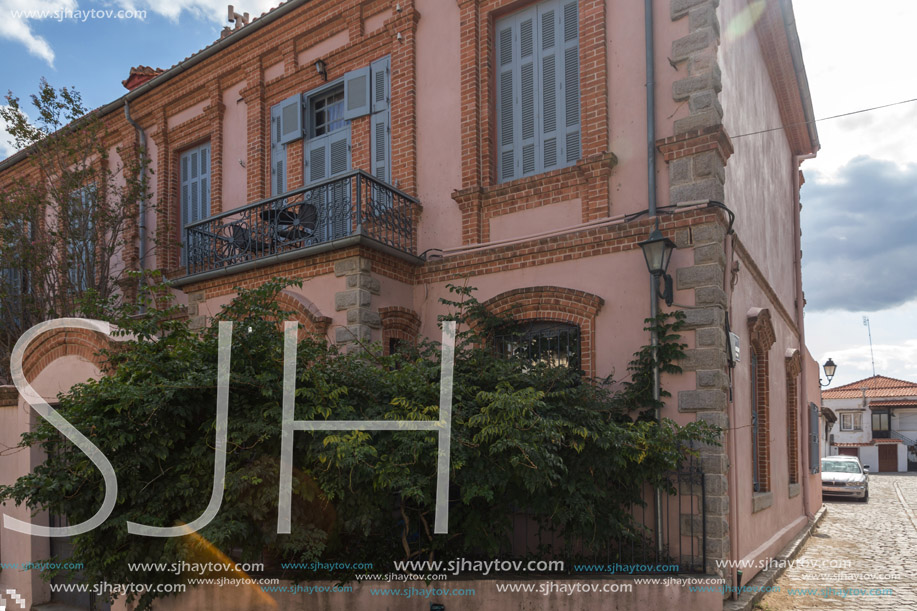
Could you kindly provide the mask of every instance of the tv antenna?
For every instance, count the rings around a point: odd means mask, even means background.
[[[876,377],[875,363],[872,343],[870,322],[868,316],[863,316],[863,325],[867,327],[869,339],[871,358],[872,362],[873,376]]]

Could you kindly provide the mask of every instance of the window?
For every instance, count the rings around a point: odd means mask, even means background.
[[[871,419],[872,433],[873,438],[890,438],[890,428],[889,413],[886,411],[878,411],[872,413]]]
[[[323,136],[346,126],[346,122],[343,117],[344,113],[344,89],[342,85],[329,93],[317,96],[312,101],[312,110],[311,115],[313,137]]]
[[[533,321],[520,324],[514,328],[505,330],[495,336],[495,348],[498,354],[520,358],[533,364],[543,363],[553,366],[566,366],[580,370],[580,328],[576,325],[546,321]]]
[[[571,165],[581,157],[580,134],[579,40],[578,8],[576,0],[552,0],[538,4],[500,20],[496,25],[496,95],[497,123],[496,128],[498,179],[502,182]]]
[[[759,385],[761,374],[758,355],[756,351],[752,351],[750,368],[751,380],[751,429],[752,451],[753,485],[754,492],[764,491],[760,456],[762,452],[759,447],[761,428],[760,418],[762,409]]]
[[[74,292],[83,292],[95,285],[95,262],[96,256],[95,221],[97,192],[95,186],[90,185],[72,193],[69,207],[67,211],[69,226],[69,233],[67,238],[69,289]]]
[[[797,382],[800,366],[800,358],[797,350],[792,358],[787,359],[786,385],[787,391],[787,424],[786,428],[787,436],[788,466],[789,484],[799,484],[798,469],[799,458],[798,451],[798,428],[797,405],[798,395]]]
[[[842,431],[847,431],[862,430],[862,414],[858,413],[840,413],[840,427]]]
[[[306,183],[315,183],[348,171],[351,167],[350,150],[350,123],[343,118],[344,104],[344,84],[342,83],[309,97],[307,108],[309,131],[309,138],[306,145]]]
[[[306,185],[317,183],[347,172],[351,169],[351,121],[370,114],[371,173],[380,180],[390,183],[390,132],[389,128],[390,84],[390,60],[387,55],[362,68],[349,72],[341,79],[305,93],[292,96],[271,107],[271,195],[279,195],[291,190],[288,181],[286,144],[304,137],[304,180]]]
[[[210,144],[206,143],[181,153],[180,159],[180,195],[181,217],[181,238],[184,243],[186,238],[185,228],[189,225],[209,217],[211,213],[210,198]],[[186,264],[187,248],[182,248],[182,265]]]
[[[751,308],[748,312],[747,317],[749,328],[749,344],[751,353],[749,374],[750,386],[751,438],[751,454],[753,489],[754,493],[771,492],[770,465],[770,424],[769,401],[770,388],[769,367],[769,350],[774,345],[776,338],[769,310],[765,308]]]

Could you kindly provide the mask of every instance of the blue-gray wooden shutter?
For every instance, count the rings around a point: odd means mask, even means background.
[[[558,50],[560,46],[556,34],[559,30],[560,18],[559,12],[553,5],[539,12],[541,59],[541,94],[542,98],[541,149],[542,168],[547,171],[558,167],[560,149],[558,122],[558,98],[561,92],[561,87],[558,72]]]
[[[517,151],[515,176],[523,176],[534,174],[538,168],[536,157],[536,103],[537,97],[536,78],[536,59],[535,25],[537,21],[537,11],[529,10],[518,14],[518,45],[517,49],[518,83],[517,109],[515,131],[517,135],[515,149]]]
[[[515,170],[515,111],[514,88],[515,60],[513,38],[514,40],[515,20],[511,18],[498,23],[496,39],[497,89],[497,125],[498,157],[498,181],[510,180],[516,177]]]
[[[281,104],[277,104],[271,108],[271,195],[278,195],[287,192],[287,175],[286,148],[282,141],[282,133]]]
[[[303,134],[303,118],[302,97],[300,94],[296,94],[278,104],[279,110],[280,129],[279,140],[280,144],[285,144],[295,140],[301,138]]]
[[[820,472],[820,449],[819,444],[820,432],[819,409],[817,405],[813,403],[809,403],[809,459],[810,473],[815,474]]]
[[[351,191],[350,184],[351,180],[335,181],[328,186],[327,200],[330,214],[330,228],[332,232],[332,240],[351,234],[352,220]],[[345,128],[334,132],[328,136],[328,168],[329,178],[345,173],[350,170],[350,129],[349,125]]]
[[[371,94],[370,73],[370,66],[364,67],[347,73],[344,78],[344,119],[350,120],[370,113],[371,104],[370,101]]]
[[[499,21],[496,28],[498,180],[502,182],[573,164],[581,157],[580,119],[578,6],[576,0],[544,2]]]
[[[563,32],[563,71],[561,87],[562,93],[558,100],[563,102],[564,132],[564,138],[562,142],[564,166],[577,162],[581,155],[581,115],[580,111],[578,10],[577,1],[573,0],[563,3],[560,13],[561,27],[557,32]]]
[[[380,112],[389,109],[390,89],[390,57],[386,56],[371,63],[370,67],[372,82],[372,92],[371,109],[373,113]]]
[[[371,63],[372,85],[371,147],[371,173],[378,179],[387,183],[391,183],[391,167],[390,106],[389,102],[390,90],[390,65],[389,56]]]
[[[194,223],[210,216],[210,144],[208,143],[185,152],[180,156],[181,184],[181,203],[182,233],[181,238],[183,243],[187,238],[184,229],[187,225]],[[182,257],[185,262],[186,249],[182,248]]]

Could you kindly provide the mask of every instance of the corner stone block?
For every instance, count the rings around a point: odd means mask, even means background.
[[[725,496],[728,492],[727,480],[726,475],[705,475],[706,493],[707,495],[718,496]]]
[[[720,412],[710,412],[698,414],[697,419],[698,421],[702,421],[719,427],[722,429],[728,429],[729,425],[728,415],[724,411]]]
[[[685,329],[696,329],[701,327],[722,326],[725,324],[725,317],[724,310],[716,307],[690,309],[685,311]]]
[[[710,410],[715,411],[724,411],[726,408],[726,395],[723,391],[717,390],[688,390],[688,391],[678,391],[678,410],[681,412],[694,412]]]
[[[713,243],[722,244],[725,237],[725,228],[718,224],[712,223],[697,226],[693,228],[693,236],[696,244],[704,244]]]
[[[694,255],[694,261],[695,265],[701,265],[709,263],[713,263],[725,268],[726,262],[726,255],[721,243],[710,243],[694,247],[693,251]]]
[[[693,178],[692,167],[692,159],[688,157],[672,160],[669,164],[670,180],[671,184],[684,184],[692,182]]]
[[[705,508],[708,514],[717,515],[728,515],[729,511],[729,496],[717,496],[707,495],[705,498]]]
[[[711,3],[710,0],[672,0],[670,5],[671,13],[671,19],[676,20],[688,14],[691,8],[703,4]]]
[[[718,41],[720,34],[720,26],[719,21],[716,15],[716,9],[713,3],[699,5],[689,10],[689,29],[692,31],[707,27],[712,28]]]
[[[705,128],[716,126],[722,123],[722,118],[715,108],[711,108],[676,120],[673,126],[674,134],[679,135]]]
[[[348,288],[358,288],[367,290],[376,295],[380,294],[381,288],[380,280],[373,278],[371,274],[365,272],[361,272],[346,276],[346,283]]]
[[[371,271],[371,260],[356,256],[340,260],[335,262],[334,267],[334,272],[337,277]]]
[[[707,515],[707,535],[716,538],[724,537],[728,532],[728,522],[726,518],[722,516],[713,516]]]
[[[362,289],[353,289],[341,292],[335,294],[335,305],[336,311],[346,310],[353,307],[368,307],[371,303],[372,295],[369,291]]]
[[[671,53],[671,59],[676,62],[686,59],[693,53],[711,46],[714,42],[715,38],[713,29],[708,27],[696,29],[686,36],[677,39],[672,42]]]
[[[695,332],[696,345],[699,347],[711,347],[726,350],[726,334],[724,329],[715,327],[700,328]]]
[[[712,454],[702,455],[700,459],[702,469],[705,474],[726,474],[728,470],[728,460],[725,454],[720,453],[718,454]],[[717,448],[722,452],[723,448]]]
[[[697,388],[722,390],[723,391],[727,390],[729,385],[729,380],[725,372],[718,370],[700,370],[696,372]]]
[[[702,286],[713,286],[722,285],[725,271],[723,267],[715,264],[705,264],[679,268],[676,273],[677,287],[680,290],[695,288]]]
[[[379,313],[365,308],[355,308],[347,310],[347,320],[348,324],[359,324],[366,325],[372,328],[381,328],[381,319]]]
[[[335,342],[339,344],[344,344],[358,341],[365,342],[371,341],[372,335],[371,330],[368,326],[362,325],[349,325],[345,327],[337,327],[335,330]]]
[[[691,349],[685,350],[685,357],[678,363],[684,371],[696,371],[700,369],[708,370],[715,369],[724,370],[727,364],[727,357],[725,351],[712,348],[702,348],[700,349]]]
[[[699,287],[695,289],[695,303],[700,306],[709,305],[718,306],[725,308],[727,304],[727,296],[725,292],[722,288],[709,286]]]
[[[701,200],[707,200],[724,201],[725,197],[724,184],[717,178],[708,178],[703,180],[681,185],[674,185],[670,187],[670,201],[672,205],[684,202],[689,202]]]
[[[719,153],[715,151],[708,151],[693,156],[693,172],[698,177],[703,177],[712,176],[716,178],[721,182],[725,182],[725,165]]]
[[[729,548],[729,541],[728,537],[720,538],[715,538],[708,536],[706,543],[708,560],[711,558],[724,558]],[[710,573],[715,574],[716,570]],[[719,571],[723,569],[715,569]],[[708,564],[713,564],[712,562]]]

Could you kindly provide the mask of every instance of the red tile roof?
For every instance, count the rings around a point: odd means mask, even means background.
[[[822,399],[829,399],[859,398],[863,396],[863,388],[867,388],[866,393],[866,398],[881,398],[899,396],[917,396],[917,383],[901,380],[879,375],[864,379],[835,388],[822,391]]]
[[[869,401],[869,407],[917,407],[917,400],[913,399],[896,399],[892,400]]]

